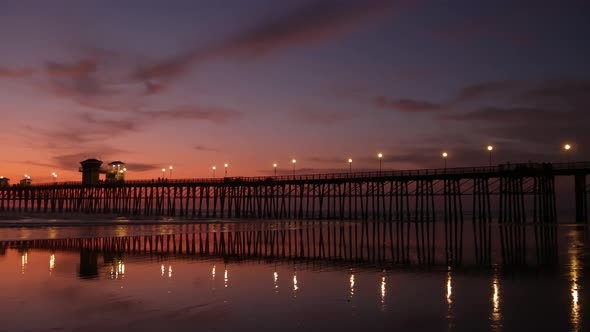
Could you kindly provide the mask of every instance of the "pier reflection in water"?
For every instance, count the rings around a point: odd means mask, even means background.
[[[0,241],[0,269],[4,275],[0,287],[7,310],[0,313],[3,330],[18,331],[45,329],[139,328],[148,331],[174,328],[179,331],[202,329],[233,330],[243,328],[262,330],[314,330],[339,329],[343,331],[396,329],[407,330],[478,330],[509,331],[527,329],[585,331],[588,327],[589,312],[586,301],[588,285],[583,273],[588,264],[588,230],[556,225],[520,228],[518,236],[510,237],[509,227],[485,235],[492,243],[474,250],[478,232],[467,230],[460,246],[448,245],[444,230],[430,241],[396,234],[396,225],[382,222],[278,222],[175,225],[165,229],[149,226],[78,227],[79,237],[72,237],[73,228],[51,230],[52,239],[32,236],[42,234],[44,229],[26,230],[27,240]],[[11,238],[18,239],[20,230],[12,230]],[[449,248],[461,248],[462,252],[448,252]],[[25,317],[37,317],[33,322]]]

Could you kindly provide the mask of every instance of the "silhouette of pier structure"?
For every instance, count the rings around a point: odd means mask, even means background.
[[[553,164],[546,163],[508,164],[489,167],[451,168],[401,171],[365,172],[291,176],[162,180],[130,181],[93,185],[71,182],[5,187],[0,188],[0,211],[51,213],[55,214],[74,213],[149,217],[294,219],[417,221],[425,225],[440,220],[453,225],[449,230],[455,235],[462,230],[454,227],[463,223],[467,210],[471,210],[473,222],[485,228],[493,218],[500,223],[554,222],[556,218],[556,201],[555,178],[559,176],[574,177],[575,188],[576,218],[578,222],[588,222],[588,186],[585,178],[590,171],[590,162]],[[432,236],[425,227],[425,236]],[[498,211],[493,217],[491,211]]]
[[[463,260],[463,246],[466,238],[473,239],[473,248],[477,261],[483,263],[491,263],[492,233],[501,243],[500,247],[504,262],[520,263],[526,261],[527,245],[534,242],[538,250],[537,257],[551,258],[555,251],[557,240],[554,228],[557,224],[555,178],[559,176],[575,177],[576,220],[587,223],[587,192],[586,177],[590,170],[590,163],[569,163],[565,164],[517,164],[488,167],[331,174],[261,178],[234,178],[161,181],[129,181],[122,183],[85,186],[78,183],[67,183],[4,188],[0,192],[0,211],[36,212],[52,214],[83,213],[98,215],[119,215],[155,218],[164,217],[220,219],[323,220],[358,221],[361,225],[376,221],[381,230],[373,235],[379,237],[390,236],[396,261],[408,261],[412,244],[416,250],[415,256],[419,263],[432,264],[437,258],[434,244],[437,237],[444,236],[444,258],[447,264],[460,264]],[[464,234],[467,221],[471,235]]]
[[[270,259],[323,262],[335,265],[351,263],[379,267],[410,264],[417,265],[461,265],[463,261],[451,259],[463,256],[463,247],[449,247],[450,252],[436,249],[446,246],[446,239],[440,236],[430,241],[422,241],[418,235],[419,228],[414,228],[411,236],[397,230],[397,222],[384,222],[296,221],[287,223],[265,222],[258,224],[227,223],[223,224],[194,224],[177,226],[174,234],[32,240],[0,241],[0,250],[11,248],[22,250],[41,249],[55,251],[72,251],[81,253],[81,262],[96,261],[99,253],[109,257],[137,257],[148,256],[159,258],[170,256],[174,259],[219,257],[230,260],[266,260]],[[514,244],[504,238],[500,240],[495,236],[493,246],[483,247],[478,251],[468,251],[469,265],[484,266],[499,264],[510,266],[521,266],[527,264],[541,266],[551,266],[556,264],[558,255],[557,238],[557,224],[547,225],[529,225],[528,238],[530,242]],[[87,271],[97,270],[88,267]]]

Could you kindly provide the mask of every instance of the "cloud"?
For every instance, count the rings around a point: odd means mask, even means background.
[[[590,107],[590,80],[574,80],[562,79],[557,80],[526,81],[522,80],[486,81],[462,87],[458,92],[451,96],[444,102],[436,102],[406,98],[391,98],[383,96],[374,97],[372,103],[377,107],[404,113],[437,112],[444,111],[461,111],[473,104],[479,105],[489,103],[493,104],[489,106],[476,106],[482,108],[477,117],[473,114],[465,116],[449,115],[440,115],[440,118],[446,119],[465,120],[469,118],[481,118],[484,114],[499,113],[507,113],[502,110],[510,110],[530,113],[533,109],[540,110],[552,109],[564,111],[577,110]]]
[[[545,122],[550,121],[554,123],[565,120],[569,121],[574,114],[569,114],[569,112],[554,111],[527,107],[510,107],[506,108],[496,107],[485,107],[471,112],[452,114],[445,114],[440,116],[439,119],[461,121],[476,122],[495,123],[510,124],[516,122],[524,122],[533,123],[538,121]]]
[[[232,38],[213,43],[203,48],[194,48],[185,53],[145,67],[138,71],[135,76],[141,80],[164,79],[171,79],[183,75],[195,64],[209,59],[227,56],[239,56],[254,57],[266,55],[289,47],[312,44],[335,38],[343,34],[353,30],[366,23],[372,22],[375,17],[388,13],[393,4],[392,0],[367,0],[361,1],[348,0],[344,1],[317,1],[264,22]]]
[[[425,145],[413,148],[407,147],[393,155],[386,154],[389,161],[417,165],[435,165],[440,162],[440,152],[444,149],[452,147],[455,151],[450,151],[454,161],[463,165],[483,164],[482,147],[490,143],[497,144],[497,151],[493,154],[503,161],[552,161],[559,160],[563,157],[561,147],[564,142],[572,142],[580,146],[590,146],[590,134],[587,128],[590,118],[590,80],[574,79],[550,79],[540,80],[485,81],[463,87],[448,97],[444,103],[437,103],[426,101],[417,101],[405,98],[380,100],[381,105],[405,113],[445,111],[432,115],[451,134],[461,133],[470,139],[462,138],[456,141],[449,140],[447,135],[436,140],[423,140]],[[590,157],[586,151],[578,150],[575,158],[580,160]]]
[[[443,104],[417,100],[413,99],[404,98],[398,99],[394,99],[388,98],[384,96],[379,96],[374,99],[374,104],[379,108],[391,110],[404,113],[438,112],[447,110],[447,106]]]
[[[439,119],[465,123],[475,127],[480,134],[510,140],[514,142],[527,143],[539,145],[539,149],[547,150],[556,153],[557,149],[564,140],[571,140],[583,145],[590,144],[590,136],[585,125],[590,122],[590,114],[586,111],[590,105],[590,80],[576,80],[560,79],[558,80],[523,81],[506,82],[501,84],[497,82],[485,82],[479,85],[476,93],[470,94],[469,99],[480,106],[464,106],[457,113],[440,115]],[[527,155],[531,151],[521,151]],[[459,95],[464,95],[465,88]],[[579,158],[586,157],[580,154]]]
[[[133,54],[126,54],[95,48],[85,48],[73,59],[58,61],[46,61],[44,66],[45,80],[32,82],[33,85],[57,97],[74,102],[82,106],[104,111],[123,111],[141,106],[144,102],[147,91],[151,93],[159,88],[155,86],[146,86],[146,82],[132,79],[131,73],[144,58]]]
[[[27,160],[26,161],[20,162],[20,161],[15,163],[28,165],[44,167],[48,168],[52,168],[56,166],[54,163],[46,163],[37,161]]]
[[[58,97],[73,101],[84,107],[107,112],[119,113],[129,116],[125,119],[106,119],[92,115],[86,111],[79,118],[85,126],[89,124],[121,130],[137,130],[140,126],[155,120],[162,121],[185,120],[199,120],[208,121],[218,124],[222,124],[241,117],[241,112],[218,107],[210,107],[198,105],[170,106],[165,106],[160,109],[152,109],[148,107],[146,97],[159,93],[165,89],[165,85],[148,81],[135,80],[129,78],[130,67],[129,62],[133,60],[118,53],[110,52],[99,49],[90,49],[88,54],[77,61],[71,62],[63,62],[47,61],[45,67],[48,83],[40,85],[43,89]]]
[[[551,108],[566,111],[572,111],[585,114],[587,109],[590,108],[590,80],[547,80],[533,83],[520,91],[515,97],[515,102],[532,104],[539,108]]]
[[[346,161],[347,159],[348,158],[343,159],[345,158],[328,157],[330,158],[324,157],[319,157],[316,156],[312,157],[304,158],[304,160],[309,162],[324,163],[342,163]]]
[[[512,91],[520,86],[520,83],[516,81],[488,81],[467,86],[461,89],[458,93],[454,98],[454,102],[457,103],[491,97],[497,97],[498,95],[502,95],[508,92]]]
[[[121,131],[127,132],[139,130],[138,125],[138,121],[134,119],[104,119],[96,117],[89,113],[82,113],[80,116],[82,123],[89,124],[94,126],[94,132],[105,133],[111,133]]]
[[[128,135],[131,132],[136,132],[140,130],[138,124],[133,121],[126,119],[121,120],[115,119],[102,119],[94,116],[87,113],[83,113],[77,117],[75,116],[70,118],[71,121],[62,123],[60,127],[50,129],[30,126],[28,124],[22,134],[27,145],[38,149],[44,149],[52,151],[77,150],[82,144],[90,149],[113,137]]]
[[[147,96],[154,95],[159,93],[165,90],[166,86],[162,84],[153,83],[149,81],[144,81],[145,86],[145,90],[144,95]]]
[[[6,78],[10,79],[15,78],[20,78],[29,77],[32,75],[33,71],[30,69],[12,69],[1,67],[0,68],[0,79]]]
[[[115,148],[107,146],[101,147],[95,147],[87,151],[79,152],[75,152],[64,154],[57,155],[51,158],[55,165],[61,169],[70,170],[78,170],[81,161],[92,158],[101,160],[104,162],[109,163],[105,158],[113,159],[114,160],[113,156],[125,153],[125,151]]]
[[[168,110],[151,111],[143,110],[135,111],[135,114],[145,119],[156,120],[198,120],[209,121],[218,124],[223,124],[235,119],[241,118],[242,114],[241,112],[220,108],[211,108],[192,105],[194,106],[184,106],[175,108]]]
[[[114,87],[117,85],[112,83],[99,59],[89,58],[85,58],[73,63],[65,63],[48,61],[45,65],[45,71],[47,75],[47,81],[42,83],[34,83],[39,87],[49,93],[57,97],[73,101],[79,105],[102,110],[108,110],[113,103],[111,99],[116,96],[123,95],[123,91]]]
[[[96,133],[89,130],[85,130],[81,128],[68,127],[64,127],[57,129],[49,129],[34,127],[28,125],[23,129],[27,130],[22,134],[32,143],[28,144],[37,148],[43,147],[50,150],[54,149],[74,147],[83,144],[94,142],[103,138]]]
[[[162,164],[142,163],[128,163],[127,162],[126,167],[130,172],[142,172],[146,171],[159,170],[163,167],[161,167]]]
[[[194,146],[194,149],[198,151],[207,152],[220,152],[220,150],[213,148],[201,145],[196,145],[198,146]]]
[[[353,119],[355,116],[355,114],[343,112],[331,111],[314,111],[316,112],[308,111],[301,111],[296,113],[296,117],[301,121],[308,124],[327,125],[332,125],[338,123],[344,122]]]
[[[73,152],[69,152],[55,155],[48,160],[44,161],[27,160],[23,161],[4,161],[2,162],[14,164],[37,166],[51,169],[57,171],[77,171],[80,166],[80,162],[87,159],[97,159],[103,161],[103,168],[108,163],[114,160],[120,160],[122,156],[129,155],[129,151],[122,150],[108,145],[95,145],[85,151],[73,149],[68,149]],[[151,163],[131,162],[126,164],[126,168],[131,172],[140,172],[160,170],[163,163]]]
[[[141,131],[144,127],[154,122],[161,123],[167,121],[189,120],[194,121],[207,121],[217,124],[224,124],[241,117],[241,112],[214,108],[206,108],[195,106],[188,106],[169,110],[154,111],[136,110],[121,115],[117,114],[109,114],[108,118],[100,114],[85,113],[77,113],[73,116],[69,117],[67,121],[61,124],[59,128],[51,129],[37,127],[26,125],[23,132],[25,145],[40,149],[46,149],[52,151],[70,151],[79,149],[80,145],[85,145],[91,149],[98,144],[107,140],[128,135],[132,133]]]
[[[49,76],[57,78],[64,77],[77,77],[86,76],[97,71],[97,60],[93,59],[82,59],[78,62],[73,64],[68,64],[48,61],[46,64],[46,71]]]

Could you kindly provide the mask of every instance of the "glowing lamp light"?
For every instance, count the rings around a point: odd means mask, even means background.
[[[447,158],[448,157],[448,153],[447,152],[443,152],[442,155],[443,158]]]
[[[296,159],[293,159],[292,162],[294,165],[296,163]]]
[[[276,162],[275,164],[274,162],[273,167],[276,168],[277,166]]]
[[[348,160],[349,163],[352,163],[352,159],[350,157]]]
[[[383,154],[382,153],[378,153],[378,158],[382,158],[383,156]]]
[[[492,151],[494,149],[493,146],[489,145],[488,144],[487,149],[488,151]]]
[[[569,144],[565,144],[564,147],[565,150],[568,151],[571,149],[571,145]]]

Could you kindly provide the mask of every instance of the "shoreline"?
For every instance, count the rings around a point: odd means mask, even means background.
[[[9,213],[0,215],[0,228],[12,228],[67,227],[94,226],[130,226],[153,225],[164,225],[217,224],[224,223],[228,224],[237,223],[255,223],[282,222],[286,223],[295,221],[300,222],[332,222],[355,223],[375,222],[384,223],[392,222],[396,223],[400,221],[345,220],[305,219],[269,219],[247,218],[238,219],[234,218],[208,218],[160,217],[148,218],[141,216],[124,216],[116,214],[108,215],[70,214],[49,215],[41,213]],[[590,227],[590,224],[582,224],[571,221],[556,222],[557,227],[581,227],[585,228]],[[535,224],[528,221],[525,225],[530,227]],[[498,227],[497,222],[492,221],[492,227]],[[437,220],[436,223],[442,223],[442,220]]]
[[[187,218],[161,217],[148,218],[139,216],[124,216],[116,214],[108,215],[70,214],[55,214],[49,215],[41,213],[10,213],[0,215],[0,228],[33,227],[62,227],[69,226],[73,227],[80,226],[105,226],[128,225],[172,225],[195,224],[228,223],[233,223],[243,220],[229,219],[207,218],[197,218],[193,219]]]

